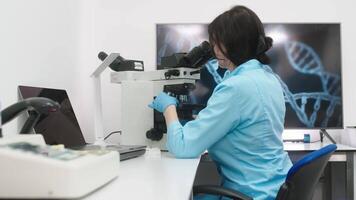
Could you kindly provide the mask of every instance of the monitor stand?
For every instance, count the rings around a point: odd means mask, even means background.
[[[336,142],[329,134],[325,129],[320,129],[320,133],[319,131],[320,135],[320,141],[323,142],[323,138],[324,134],[333,144],[336,144]]]

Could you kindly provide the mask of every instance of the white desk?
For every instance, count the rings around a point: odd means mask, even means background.
[[[168,153],[162,153],[161,158],[144,156],[120,162],[120,172],[119,177],[103,187],[89,195],[83,198],[83,200],[100,200],[123,199],[130,199],[134,200],[138,199],[153,200],[176,200],[182,200],[190,198],[196,172],[200,158],[192,159],[177,159]]]
[[[307,143],[297,142],[283,142],[285,151],[312,151],[317,150],[330,144],[332,143],[324,142]],[[355,151],[356,149],[356,148],[351,147],[346,145],[338,144],[336,144],[338,148],[337,147],[337,151]]]
[[[191,198],[191,192],[196,172],[200,159],[176,159],[168,153],[163,153],[161,158],[143,156],[129,160],[124,161],[120,163],[120,173],[119,177],[93,193],[81,199],[84,200],[98,200],[125,199],[166,200],[182,200]],[[330,161],[347,163],[347,170],[346,174],[348,178],[346,183],[347,199],[353,199],[354,193],[354,155],[356,148],[338,144],[338,148],[331,158]],[[302,156],[311,151],[319,149],[328,144],[319,142],[310,144],[298,143],[285,143],[283,148],[291,154],[298,156]],[[214,173],[210,171],[208,176]]]
[[[330,144],[331,143],[322,142],[324,143],[319,142],[311,143],[298,143],[288,142],[284,142],[284,150],[288,152],[309,152],[317,150]],[[329,161],[333,162],[337,162],[338,161],[343,162],[347,161],[347,153],[354,153],[356,150],[356,148],[345,145],[340,144],[336,144],[337,148],[336,152],[332,155]]]

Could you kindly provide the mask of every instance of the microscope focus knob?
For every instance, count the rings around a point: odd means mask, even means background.
[[[160,131],[154,128],[151,129],[146,132],[146,136],[147,138],[152,140],[155,141],[160,141],[162,139],[163,135],[164,134]]]

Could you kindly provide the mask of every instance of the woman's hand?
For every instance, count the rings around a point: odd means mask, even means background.
[[[172,105],[177,106],[178,100],[175,98],[163,92],[161,92],[153,101],[152,103],[148,105],[149,107],[158,111],[162,113],[166,110],[168,106]]]

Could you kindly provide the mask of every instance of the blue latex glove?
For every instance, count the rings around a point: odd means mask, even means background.
[[[166,108],[170,105],[177,105],[178,101],[176,98],[172,97],[167,94],[163,92],[161,92],[153,101],[152,103],[148,105],[149,107],[158,111],[162,113],[164,112]]]

